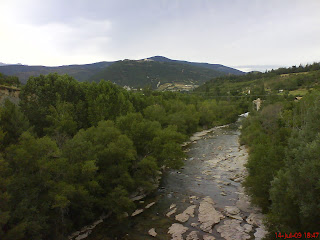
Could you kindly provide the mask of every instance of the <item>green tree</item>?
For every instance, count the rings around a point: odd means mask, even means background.
[[[2,146],[0,146],[0,147],[3,151],[5,147],[17,142],[19,138],[23,131],[26,131],[29,127],[29,122],[22,112],[21,113],[20,108],[8,100],[6,100],[3,107],[0,112],[0,126],[2,130],[4,136],[3,137]]]

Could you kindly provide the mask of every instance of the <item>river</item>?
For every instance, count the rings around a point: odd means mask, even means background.
[[[197,133],[191,138],[191,142],[184,149],[188,156],[182,169],[178,170],[170,170],[165,173],[158,191],[152,196],[139,203],[138,209],[145,209],[140,215],[126,219],[121,225],[113,224],[110,220],[97,226],[88,239],[93,240],[146,240],[159,239],[163,240],[176,239],[185,239],[189,240],[196,239],[260,239],[265,233],[261,220],[262,216],[258,208],[251,207],[248,196],[244,193],[241,183],[246,173],[244,165],[247,159],[247,152],[244,146],[239,145],[239,132],[240,120],[236,123],[214,128],[209,131]],[[218,218],[208,223],[199,222],[199,217],[203,220],[206,214],[210,216],[210,211],[214,211]],[[157,234],[155,238],[147,233],[152,227]],[[203,231],[206,224],[213,225],[212,230]],[[152,202],[157,202],[147,210],[145,207]],[[174,212],[168,217],[169,211]],[[171,228],[171,234],[167,233]]]

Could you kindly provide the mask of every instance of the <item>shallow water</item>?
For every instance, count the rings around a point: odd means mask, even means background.
[[[149,196],[141,206],[142,208],[151,202],[156,201],[156,204],[139,215],[125,220],[121,225],[111,223],[112,220],[99,225],[90,236],[88,240],[100,240],[123,239],[137,240],[160,239],[162,240],[171,239],[171,236],[167,233],[169,228],[172,224],[177,222],[174,218],[175,215],[181,213],[189,206],[195,204],[198,206],[202,198],[209,195],[214,201],[216,210],[223,212],[225,206],[235,206],[239,197],[240,183],[230,180],[233,175],[244,170],[243,164],[246,158],[246,151],[239,144],[239,122],[227,126],[218,127],[198,140],[191,143],[185,147],[188,157],[183,168],[179,170],[171,170],[166,172],[163,177],[162,182],[158,190],[153,196]],[[192,217],[183,225],[189,228],[188,233],[194,230],[199,231],[199,236],[206,234],[198,229],[189,225],[198,221],[197,217],[198,213],[196,208],[195,217]],[[177,212],[170,217],[165,216],[169,212],[170,204],[176,204]],[[212,236],[218,239],[223,239],[216,230],[216,227],[222,224],[223,220],[213,228]],[[147,232],[154,227],[158,235],[152,238]],[[249,214],[249,208],[248,212],[242,212],[243,216]],[[189,198],[196,195],[197,200]]]

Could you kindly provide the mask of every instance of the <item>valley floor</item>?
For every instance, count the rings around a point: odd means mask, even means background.
[[[130,218],[121,226],[101,225],[96,233],[91,234],[90,239],[128,239],[132,240],[145,239],[157,239],[192,240],[201,239],[205,240],[218,239],[262,239],[265,233],[262,221],[263,216],[257,208],[251,206],[249,198],[245,193],[241,183],[246,173],[244,165],[247,160],[248,155],[245,147],[239,145],[239,134],[238,123],[226,126],[218,127],[198,133],[191,137],[191,142],[185,149],[188,155],[183,168],[179,171],[171,170],[165,174],[160,188],[154,197],[141,202],[136,216]],[[151,203],[151,208],[145,208]]]

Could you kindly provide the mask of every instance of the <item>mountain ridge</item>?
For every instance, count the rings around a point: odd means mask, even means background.
[[[94,63],[84,64],[76,64],[50,67],[38,65],[22,65],[18,64],[2,65],[0,63],[0,72],[6,75],[18,76],[22,84],[25,84],[30,76],[38,76],[41,74],[45,75],[51,73],[57,72],[59,74],[67,74],[73,77],[79,81],[87,81],[91,79],[100,72],[104,70],[114,64],[120,62],[127,60],[121,60],[119,61],[103,61]],[[198,71],[203,71],[203,69],[209,69],[222,73],[220,74],[213,74],[212,77],[222,75],[231,74],[240,75],[244,73],[236,69],[231,68],[223,65],[217,64],[202,63],[190,62],[179,60],[175,60],[171,59],[161,56],[153,56],[153,57],[137,60],[128,60],[133,62],[146,61],[163,62],[170,63],[183,64],[195,67],[199,67]]]
[[[164,62],[176,62],[184,64],[187,64],[195,66],[207,68],[215,70],[220,71],[227,73],[230,73],[236,75],[241,75],[245,74],[245,73],[237,69],[225,66],[221,64],[216,64],[201,62],[191,62],[183,60],[175,60],[171,59],[161,56],[152,56],[154,57],[147,58],[147,59],[155,61]]]

